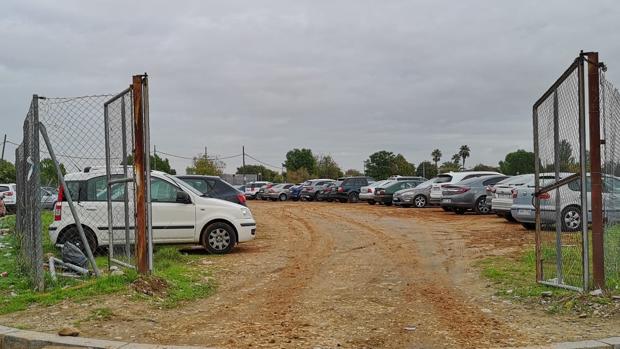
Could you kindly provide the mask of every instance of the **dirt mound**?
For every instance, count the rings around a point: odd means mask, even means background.
[[[136,291],[143,294],[150,296],[155,296],[162,297],[167,295],[167,290],[169,286],[167,282],[163,279],[158,277],[152,276],[146,276],[136,279],[132,284],[132,288]]]

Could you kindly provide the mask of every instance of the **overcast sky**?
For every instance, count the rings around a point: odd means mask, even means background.
[[[10,140],[21,142],[21,128],[32,93],[58,97],[120,92],[130,83],[131,74],[148,72],[150,81],[151,141],[161,151],[189,157],[205,151],[222,156],[239,154],[244,143],[249,154],[267,163],[280,166],[288,149],[306,147],[319,154],[331,154],[343,169],[360,168],[370,153],[383,149],[403,154],[412,163],[428,160],[434,147],[442,150],[444,162],[464,143],[472,148],[468,164],[481,163],[495,165],[511,150],[532,148],[531,106],[582,49],[600,51],[601,59],[609,65],[608,79],[620,83],[620,1],[359,1],[117,1],[1,1],[0,8],[0,133],[7,133]],[[189,163],[186,159],[169,158],[181,173]],[[241,164],[240,157],[226,160],[228,172]],[[7,147],[8,159],[13,159],[14,147]]]

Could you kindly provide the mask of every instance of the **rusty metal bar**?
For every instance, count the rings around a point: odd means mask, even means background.
[[[133,98],[133,114],[134,136],[134,159],[133,163],[136,188],[135,209],[135,250],[136,266],[139,273],[144,274],[148,272],[147,238],[146,205],[146,186],[150,184],[146,182],[145,171],[144,123],[143,115],[142,94],[142,75],[134,75],[132,84]]]
[[[534,200],[535,214],[535,223],[536,227],[535,232],[535,245],[536,267],[536,280],[539,282],[543,280],[543,275],[541,245],[541,227],[540,204],[540,200],[538,196],[535,196]],[[540,187],[539,180],[540,174],[539,143],[538,120],[538,115],[537,106],[533,106],[533,117],[534,145],[533,145],[535,157],[535,190],[537,193]]]
[[[601,169],[601,156],[600,152],[601,142],[600,130],[599,77],[599,61],[597,52],[587,52],[588,70],[588,87],[589,119],[590,144],[591,188],[592,224],[593,271],[594,288],[605,288],[604,262],[603,221],[602,186]],[[587,210],[585,215],[587,218]]]

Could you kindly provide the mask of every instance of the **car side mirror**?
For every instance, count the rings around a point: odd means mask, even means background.
[[[191,199],[188,193],[187,193],[183,191],[177,191],[176,201],[177,203],[190,204],[192,203]]]

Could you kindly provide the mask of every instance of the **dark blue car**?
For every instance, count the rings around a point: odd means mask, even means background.
[[[297,184],[289,188],[289,198],[294,201],[296,201],[300,200],[302,188],[303,188],[303,184]]]

